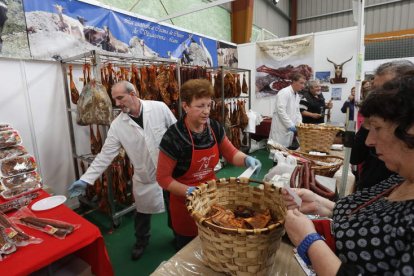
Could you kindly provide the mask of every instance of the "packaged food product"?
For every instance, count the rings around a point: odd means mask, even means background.
[[[24,156],[19,156],[7,159],[2,160],[0,164],[0,171],[2,176],[4,177],[8,177],[35,170],[37,167],[37,165],[34,157],[30,155],[22,155]]]
[[[16,186],[12,187],[11,189],[7,189],[0,193],[0,194],[4,199],[8,200],[23,195],[39,190],[42,186],[41,182],[33,181],[31,182],[27,182],[23,184]]]
[[[27,152],[24,146],[20,145],[19,145],[11,147],[0,149],[0,160],[13,157],[22,155],[27,154]]]
[[[6,239],[17,246],[25,246],[34,243],[39,243],[43,241],[42,239],[33,237],[33,236],[28,235],[15,225],[15,223],[11,222],[6,215],[0,212],[0,229],[2,229],[4,234],[5,234]]]
[[[26,195],[24,195],[13,200],[8,201],[1,204],[0,205],[0,212],[6,213],[12,211],[18,210],[23,207],[29,205],[31,201],[39,196],[39,193],[35,192],[31,193]]]
[[[31,172],[25,173],[10,177],[7,177],[0,180],[5,188],[10,189],[17,186],[25,183],[36,182],[41,183],[41,178],[37,171],[33,171]]]
[[[13,128],[10,124],[4,123],[0,123],[0,131],[8,130],[12,130]]]
[[[13,223],[21,224],[26,226],[46,233],[60,239],[63,239],[81,226],[78,224],[73,224],[63,221],[53,219],[37,217],[28,207],[23,207],[17,212],[13,215],[11,219]]]
[[[21,138],[19,134],[16,130],[3,130],[5,131],[0,131],[0,148],[5,148],[21,144]]]

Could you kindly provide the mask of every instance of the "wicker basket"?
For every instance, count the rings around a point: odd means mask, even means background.
[[[338,156],[330,155],[320,156],[322,155],[314,155],[298,151],[289,151],[290,154],[301,157],[311,162],[311,168],[314,169],[316,175],[320,175],[328,177],[333,177],[335,173],[339,170],[343,163],[343,158]]]
[[[300,150],[304,152],[315,151],[324,152],[328,153],[332,145],[336,135],[341,128],[323,125],[309,124],[301,124],[297,126],[297,132],[300,146]]]
[[[217,271],[233,275],[267,275],[273,265],[276,252],[280,245],[281,238],[285,232],[283,226],[286,209],[280,194],[280,189],[272,187],[269,183],[264,183],[264,189],[250,186],[248,182],[254,180],[230,178],[217,181],[211,181],[201,185],[187,198],[187,208],[194,219],[198,227],[198,232],[201,242],[204,262],[213,269]],[[226,208],[233,209],[239,205],[247,206],[255,210],[262,210],[269,209],[273,218],[277,218],[278,222],[262,229],[232,229],[219,226],[207,221],[205,217],[213,204],[219,204]]]

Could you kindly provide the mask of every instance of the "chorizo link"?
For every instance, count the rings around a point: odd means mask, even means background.
[[[296,166],[291,175],[290,182],[290,187],[292,188],[296,188],[296,178],[299,171],[299,166]]]
[[[327,188],[323,189],[319,188],[322,186],[318,181],[318,186],[316,185],[316,181],[317,182],[315,178],[314,171],[312,168],[310,172],[311,176],[311,180],[310,185],[311,190],[318,194],[319,195],[326,198],[331,198],[332,196],[332,192],[327,192],[326,189]]]

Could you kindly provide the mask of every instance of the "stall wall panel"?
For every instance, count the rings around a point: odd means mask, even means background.
[[[352,28],[339,29],[332,31],[330,31],[315,33],[315,37],[314,72],[321,71],[327,71],[331,72],[331,77],[334,77],[334,66],[326,60],[328,58],[338,64],[342,63],[351,57],[353,57],[351,61],[346,63],[343,67],[343,77],[348,78],[347,83],[343,84],[329,84],[330,88],[330,92],[323,94],[326,100],[330,100],[332,88],[342,88],[342,96],[340,101],[333,101],[333,108],[331,112],[331,121],[336,122],[345,122],[345,114],[340,111],[343,104],[349,95],[352,87],[355,86],[356,63],[357,47],[357,27],[350,27]]]
[[[39,161],[41,165],[44,184],[51,188],[55,193],[62,194],[66,194],[67,187],[75,178],[74,173],[68,126],[66,114],[66,108],[63,87],[63,80],[61,67],[59,63],[37,62],[25,62],[25,70],[27,81],[27,92],[29,96],[32,115],[32,121],[35,134],[36,144],[38,149]]]
[[[26,61],[2,59],[0,63],[0,81],[2,85],[0,100],[0,121],[10,123],[20,132],[24,145],[31,154],[35,156],[45,185],[51,188],[55,194],[66,194],[68,184],[75,180],[72,158],[64,99],[62,75],[59,63]]]
[[[330,93],[322,93],[328,101],[331,97],[331,87],[342,88],[342,96],[341,101],[334,101],[334,106],[331,115],[331,120],[335,122],[345,122],[345,115],[340,110],[344,102],[349,95],[351,89],[355,84],[356,62],[357,28],[353,27],[338,30],[315,33],[314,40],[315,45],[314,60],[314,72],[319,71],[330,71],[333,78],[334,73],[332,64],[327,61],[327,57],[337,63],[341,63],[353,56],[352,60],[344,65],[344,69],[343,76],[348,78],[347,84],[329,84],[330,88]],[[255,59],[256,46],[253,42],[248,44],[242,44],[238,46],[239,56],[239,68],[251,69],[251,81],[250,85],[251,89],[252,110],[257,112],[264,116],[272,116],[275,105],[275,96],[257,99],[255,93],[256,57]]]
[[[16,60],[8,59],[0,59],[0,81],[1,85],[0,104],[0,122],[5,123],[9,123],[17,130],[18,130],[21,136],[23,144],[31,155],[35,155],[35,148],[32,142],[32,133],[29,122],[30,122],[29,108],[26,90],[26,84],[23,80],[24,77],[22,67],[23,69],[24,64]]]
[[[275,103],[274,101],[274,97],[270,97],[262,98],[257,99],[255,91],[256,91],[255,85],[256,73],[256,43],[250,43],[246,44],[242,44],[238,45],[239,61],[239,68],[250,69],[251,71],[251,81],[249,85],[250,89],[251,97],[251,109],[255,111],[264,116],[271,116],[272,112],[272,107]]]

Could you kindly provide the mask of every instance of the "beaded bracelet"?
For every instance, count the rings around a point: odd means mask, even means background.
[[[316,233],[310,233],[312,234],[308,234],[302,241],[297,248],[297,251],[299,255],[307,265],[310,265],[311,263],[307,253],[310,246],[316,241],[320,240],[324,240],[324,239],[320,234]]]

